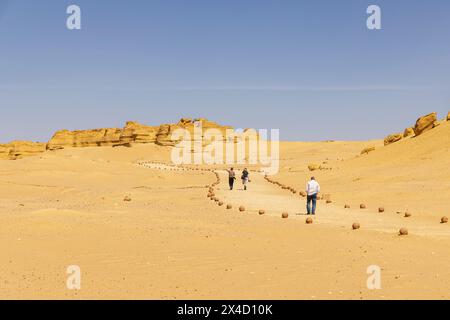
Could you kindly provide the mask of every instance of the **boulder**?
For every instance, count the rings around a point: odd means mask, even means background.
[[[408,235],[408,233],[409,233],[407,228],[401,228],[399,231],[399,235],[404,236]]]
[[[368,147],[366,148],[361,151],[361,155],[368,154],[376,149],[375,147]]]
[[[405,129],[404,134],[403,132],[403,136],[404,138],[412,136],[415,134],[414,129],[415,128],[410,127],[412,128],[409,128]]]
[[[156,135],[156,144],[162,146],[175,146],[179,141],[180,143],[181,139],[176,141],[172,140],[171,136],[174,131],[180,127],[171,125],[167,124],[163,124],[165,125],[161,125]]]
[[[387,136],[384,140],[384,145],[386,146],[393,143],[400,141],[403,137],[403,135],[401,134],[394,134]]]
[[[436,125],[437,119],[437,115],[435,112],[419,118],[416,122],[414,129],[415,135],[418,136],[425,132],[430,130],[434,128]]]
[[[450,112],[449,112],[446,118],[447,121],[450,121]]]

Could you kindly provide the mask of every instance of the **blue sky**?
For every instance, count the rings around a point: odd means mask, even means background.
[[[379,138],[413,124],[418,116],[437,110],[442,118],[450,109],[450,2],[446,0],[414,1],[317,0],[311,1],[289,0],[94,0],[0,0],[0,142],[21,139],[47,141],[57,129],[84,129],[100,127],[122,127],[125,121],[134,120],[149,124],[172,123],[183,117],[204,117],[237,127],[280,128],[282,140],[362,139]],[[82,31],[69,31],[66,27],[66,7],[71,4],[80,5],[82,12]],[[382,11],[382,30],[371,31],[366,28],[366,10],[369,4],[378,4]]]

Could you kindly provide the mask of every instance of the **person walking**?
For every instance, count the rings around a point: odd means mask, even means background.
[[[307,184],[306,188],[307,198],[307,206],[306,204],[307,210],[307,215],[311,215],[309,214],[315,215],[316,209],[317,198],[318,194],[320,191],[320,187],[319,183],[315,180],[315,177],[311,177],[311,179]],[[312,204],[312,209],[311,206],[311,202]]]
[[[245,168],[242,173],[242,177],[241,177],[243,185],[244,185],[244,190],[247,190],[247,185],[249,181],[249,173],[247,169],[248,168]]]
[[[227,171],[229,175],[229,184],[230,190],[233,190],[234,186],[234,183],[236,179],[236,175],[234,169],[234,168],[229,169],[231,170],[227,170]]]

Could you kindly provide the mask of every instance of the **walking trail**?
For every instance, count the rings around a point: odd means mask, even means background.
[[[255,172],[250,173],[250,182],[248,186],[248,190],[244,190],[240,177],[240,172],[237,171],[237,177],[233,191],[229,190],[228,181],[228,172],[224,170],[216,170],[220,177],[220,184],[215,187],[215,196],[223,202],[224,213],[228,212],[225,205],[230,204],[234,207],[229,211],[238,212],[239,206],[245,206],[245,212],[239,214],[253,214],[257,220],[260,209],[264,210],[266,215],[281,219],[282,213],[289,213],[289,220],[299,220],[303,221],[307,218],[306,211],[306,198],[301,197],[298,193],[294,194],[266,181],[262,174]],[[316,214],[313,218],[315,224],[326,225],[334,227],[351,229],[354,222],[360,223],[361,229],[397,234],[400,228],[405,227],[414,235],[439,237],[449,237],[450,233],[445,223],[441,224],[437,221],[431,221],[421,218],[413,217],[405,218],[404,213],[388,212],[378,213],[378,208],[369,208],[365,209],[355,208],[345,209],[344,204],[328,203],[323,200],[318,200]],[[183,172],[189,169],[160,163],[140,163],[148,168]],[[213,202],[205,197],[205,201]]]

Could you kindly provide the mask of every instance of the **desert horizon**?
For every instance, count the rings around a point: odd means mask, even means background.
[[[450,117],[441,120],[433,113],[419,119],[415,125],[383,140],[358,141],[280,142],[279,172],[272,176],[264,175],[261,165],[235,164],[237,175],[248,166],[251,179],[245,192],[238,176],[234,191],[229,190],[227,164],[174,165],[170,154],[180,141],[171,140],[168,126],[150,127],[131,122],[122,130],[108,134],[106,129],[83,131],[59,131],[40,152],[17,149],[1,162],[0,178],[1,260],[2,299],[330,299],[448,299],[448,272],[450,233],[447,217],[450,213],[449,162]],[[305,183],[313,176],[321,185],[316,216],[306,216]],[[81,290],[68,290],[66,268],[75,265],[83,272]],[[383,276],[382,288],[374,290],[367,287],[367,267],[379,266]],[[224,128],[216,123],[202,119],[205,128]],[[185,119],[173,126],[193,127],[193,120]]]

